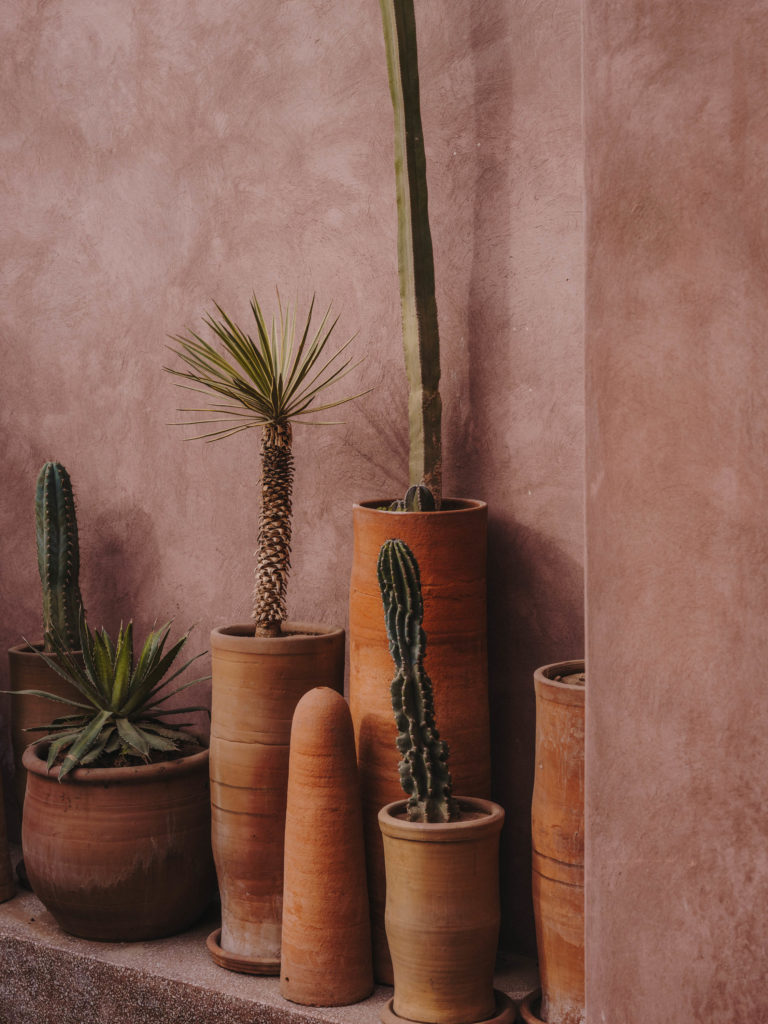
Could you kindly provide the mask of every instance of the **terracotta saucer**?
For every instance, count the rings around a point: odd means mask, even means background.
[[[496,1010],[495,1015],[475,1024],[513,1024],[516,1019],[515,1005],[509,996],[499,990],[494,990],[496,1002]],[[382,1024],[397,1024],[408,1019],[398,1016],[393,1009],[394,996],[386,1003],[381,1012],[380,1017]]]
[[[280,960],[262,960],[250,958],[244,955],[224,950],[219,944],[221,935],[221,927],[213,932],[207,937],[206,944],[208,951],[215,963],[228,970],[247,974],[267,976],[275,976],[280,974]]]

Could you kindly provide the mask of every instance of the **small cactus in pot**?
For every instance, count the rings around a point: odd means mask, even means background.
[[[378,578],[383,601],[389,646],[397,670],[391,685],[392,705],[398,730],[397,747],[402,756],[399,767],[400,783],[408,795],[407,814],[410,821],[443,822],[456,820],[459,814],[458,802],[452,797],[452,781],[447,763],[448,746],[440,737],[435,720],[432,684],[424,666],[427,639],[423,627],[423,602],[418,564],[408,545],[400,539],[389,539],[381,548],[378,560]]]
[[[79,539],[73,490],[69,475],[64,466],[57,462],[45,462],[37,478],[35,508],[38,567],[42,586],[43,612],[44,651],[54,651],[52,636],[57,634],[67,650],[77,649],[79,642],[79,619],[83,606],[79,583]]]

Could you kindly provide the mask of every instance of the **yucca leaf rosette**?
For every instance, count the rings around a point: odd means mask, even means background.
[[[254,337],[246,333],[216,304],[217,316],[206,315],[203,320],[223,349],[219,350],[196,333],[173,336],[174,350],[188,369],[164,368],[179,378],[179,386],[221,399],[201,408],[185,408],[179,411],[211,414],[208,418],[185,421],[185,425],[213,425],[215,429],[196,436],[212,442],[254,427],[262,427],[261,451],[262,477],[253,614],[256,636],[278,636],[286,616],[286,593],[291,551],[293,468],[292,423],[330,425],[313,417],[318,413],[338,407],[367,392],[321,402],[325,390],[340,381],[358,365],[345,355],[354,337],[329,356],[327,349],[338,318],[332,319],[330,305],[316,330],[312,328],[314,297],[299,330],[295,308],[283,307],[278,298],[279,316],[269,327],[255,295],[250,302],[256,329]]]

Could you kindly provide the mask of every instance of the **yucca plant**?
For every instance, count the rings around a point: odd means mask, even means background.
[[[54,719],[50,724],[33,728],[27,731],[45,733],[41,740],[48,744],[47,765],[49,769],[64,755],[58,774],[60,782],[76,767],[90,765],[111,755],[118,755],[130,760],[148,761],[154,752],[167,754],[179,749],[179,744],[189,742],[192,737],[182,730],[183,724],[165,725],[163,720],[169,716],[205,710],[199,706],[167,709],[159,707],[172,696],[205,678],[191,680],[170,691],[165,688],[202,654],[197,655],[167,676],[190,634],[185,634],[165,652],[165,646],[171,627],[169,623],[149,633],[138,659],[134,658],[133,623],[121,628],[114,643],[106,630],[91,631],[82,613],[79,623],[80,658],[69,651],[65,641],[57,631],[50,632],[54,659],[43,652],[37,652],[55,672],[72,684],[84,700],[79,701],[36,690],[21,690],[16,693],[42,697],[77,709],[74,713]]]
[[[255,339],[238,327],[217,304],[218,317],[207,315],[203,319],[223,348],[223,354],[196,333],[171,337],[177,346],[173,350],[189,368],[185,371],[169,367],[164,368],[184,381],[179,386],[206,394],[212,392],[226,401],[195,409],[186,408],[179,411],[212,413],[208,419],[186,421],[186,425],[227,424],[199,437],[212,442],[253,427],[262,427],[261,448],[262,472],[261,499],[253,609],[256,636],[278,636],[286,616],[286,593],[291,551],[293,463],[292,444],[292,423],[297,422],[320,424],[311,416],[353,400],[365,392],[317,404],[320,395],[348,374],[358,364],[342,358],[354,336],[328,358],[326,350],[338,318],[330,319],[330,305],[316,330],[312,330],[314,296],[299,335],[296,328],[296,311],[281,305],[278,294],[279,320],[273,319],[269,328],[255,295],[250,302],[256,328]]]

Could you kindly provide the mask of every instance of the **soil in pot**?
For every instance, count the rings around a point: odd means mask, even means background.
[[[24,862],[35,893],[65,931],[84,938],[108,941],[148,940],[173,934],[192,925],[208,907],[216,891],[210,844],[210,814],[207,749],[190,756],[155,764],[110,768],[78,768],[59,784],[55,767],[47,771],[42,744],[27,748],[23,758],[28,777],[22,834]]]
[[[390,501],[384,499],[354,506],[354,554],[350,593],[350,706],[354,724],[361,781],[373,933],[375,975],[380,982],[393,983],[384,925],[385,879],[382,842],[378,824],[378,809],[401,796],[397,771],[396,733],[390,698],[392,667],[377,576],[378,553],[383,543],[394,536],[405,540],[419,563],[424,597],[424,628],[428,638],[425,665],[432,681],[441,734],[451,737],[451,769],[456,791],[484,799],[490,795],[490,740],[487,671],[486,624],[486,545],[487,507],[483,502],[446,499],[440,513],[398,513],[386,511]]]

